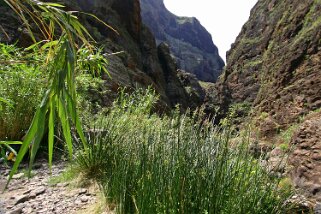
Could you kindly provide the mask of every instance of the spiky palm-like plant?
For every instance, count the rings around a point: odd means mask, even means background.
[[[30,36],[35,44],[29,50],[38,51],[44,51],[46,55],[45,66],[44,66],[49,74],[49,85],[40,105],[35,114],[29,129],[25,137],[9,176],[8,184],[26,153],[30,148],[30,157],[29,170],[31,168],[43,137],[46,130],[48,130],[48,144],[49,166],[51,169],[53,155],[54,135],[54,130],[56,121],[60,121],[63,133],[70,157],[71,157],[73,152],[71,130],[71,126],[74,126],[85,148],[87,144],[76,109],[76,92],[75,81],[76,69],[79,62],[77,58],[77,51],[80,46],[84,47],[89,51],[87,63],[91,64],[96,70],[94,72],[106,71],[106,67],[107,61],[103,56],[95,53],[95,48],[91,44],[92,38],[87,30],[79,21],[74,11],[72,12],[63,10],[64,6],[60,4],[43,2],[36,0],[3,0],[17,14],[28,30]],[[41,41],[35,37],[34,31],[40,32]],[[92,15],[95,18],[100,21],[96,16]]]

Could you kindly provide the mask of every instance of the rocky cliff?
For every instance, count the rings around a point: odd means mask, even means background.
[[[101,98],[100,105],[109,105],[115,96],[117,91],[120,86],[125,86],[129,88],[153,86],[160,95],[162,108],[170,108],[178,104],[184,109],[190,107],[194,108],[202,103],[204,98],[202,89],[196,80],[197,85],[187,86],[181,80],[181,76],[178,72],[176,63],[171,56],[168,48],[164,44],[157,47],[155,39],[153,35],[147,27],[142,23],[140,3],[139,0],[73,0],[69,1],[59,1],[67,5],[67,10],[77,10],[92,13],[117,30],[118,34],[93,18],[89,16],[81,15],[82,21],[99,44],[103,46],[108,58],[109,64],[108,70],[113,79],[106,79],[106,84],[110,91]],[[29,43],[28,36],[23,27],[12,13],[9,13],[10,9],[1,3],[0,6],[0,18],[1,22],[0,37],[0,42],[8,42],[15,43],[18,39],[20,46],[25,46]],[[189,88],[200,90],[196,98],[195,93],[191,93]],[[194,76],[190,76],[191,80],[196,78]]]
[[[255,108],[255,115],[260,116],[263,112],[267,120],[272,120],[275,125],[270,127],[270,129],[262,135],[274,134],[278,129],[282,129],[295,122],[302,116],[321,107],[321,65],[320,61],[321,51],[321,27],[320,15],[321,9],[321,2],[309,0],[281,1],[270,0],[266,1],[260,0],[252,10],[249,21],[244,25],[242,30],[232,47],[227,56],[227,65],[225,71],[216,87],[217,92],[224,98],[225,104],[229,104],[247,102],[251,103]],[[224,103],[220,101],[217,103]]]
[[[167,10],[162,0],[140,0],[142,10],[141,12],[143,21],[151,30],[156,37],[157,43],[164,42],[168,43],[171,51],[177,62],[179,68],[196,75],[199,80],[210,82],[215,82],[218,77],[221,73],[224,65],[223,61],[219,55],[217,47],[213,44],[212,37],[196,18],[182,17],[178,17]]]
[[[321,148],[319,144],[320,140],[319,130],[320,120],[320,113],[309,118],[306,115],[321,108],[321,0],[286,0],[282,1],[270,0],[259,0],[251,12],[249,20],[243,27],[227,56],[227,66],[219,81],[213,89],[215,104],[220,106],[224,113],[229,107],[246,103],[252,106],[252,120],[259,133],[259,137],[267,142],[279,144],[289,143],[280,137],[286,133],[295,149],[291,160],[293,180],[296,186],[302,187],[311,195],[320,198],[321,194],[321,187],[320,174],[318,166],[320,159]],[[299,127],[297,132],[286,132],[292,127]]]

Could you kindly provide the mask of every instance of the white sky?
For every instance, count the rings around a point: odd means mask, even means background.
[[[214,43],[218,48],[221,57],[225,60],[226,55],[226,51],[230,49],[231,44],[234,42],[242,27],[244,23],[248,20],[251,10],[257,1],[258,0],[188,0],[164,0],[165,5],[169,11],[179,16],[191,16],[196,17],[207,30],[211,33]]]

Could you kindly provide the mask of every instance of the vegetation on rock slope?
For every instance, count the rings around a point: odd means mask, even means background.
[[[269,0],[267,1],[259,1],[252,10],[250,18],[243,28],[228,54],[226,68],[217,85],[212,88],[213,95],[213,102],[218,105],[223,112],[227,112],[230,107],[239,104],[248,103],[252,106],[251,117],[254,124],[257,129],[259,139],[272,144],[284,144],[283,136],[292,126],[301,127],[298,134],[294,129],[287,138],[292,139],[288,147],[294,146],[295,151],[303,156],[297,155],[305,160],[313,154],[320,154],[321,150],[316,148],[315,142],[320,141],[320,137],[309,123],[318,124],[318,115],[312,118],[305,116],[321,107],[321,65],[320,61],[321,53],[321,23],[320,19],[321,9],[321,2],[317,0],[293,0],[279,1]],[[295,186],[304,188],[306,194],[315,198],[321,198],[320,180],[316,172],[320,163],[319,159],[315,158],[308,163],[297,158],[293,165],[293,179]],[[303,171],[307,173],[298,173]]]
[[[219,93],[222,93],[227,103],[236,103],[249,102],[253,104],[255,114],[254,116],[259,117],[261,113],[268,113],[267,119],[272,120],[274,125],[267,127],[265,132],[262,133],[263,136],[272,136],[277,133],[278,129],[282,129],[286,130],[292,123],[298,122],[299,118],[309,112],[317,109],[321,107],[320,87],[321,79],[321,69],[319,60],[320,56],[320,39],[321,35],[320,24],[320,12],[321,6],[320,1],[287,1],[277,2],[272,0],[270,1],[259,1],[252,11],[249,21],[244,25],[240,34],[236,40],[228,54],[227,61],[227,66],[219,84]],[[262,131],[267,124],[262,121],[259,125]]]

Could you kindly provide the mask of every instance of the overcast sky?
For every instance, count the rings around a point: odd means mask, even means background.
[[[258,0],[189,0],[164,0],[165,6],[173,13],[180,16],[192,16],[196,17],[207,30],[211,33],[214,43],[218,47],[221,57],[225,60],[226,55],[226,51],[230,50],[230,45],[234,42],[242,27],[244,23],[248,20],[250,13],[251,8],[252,8]]]

